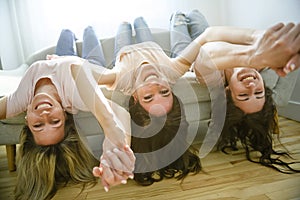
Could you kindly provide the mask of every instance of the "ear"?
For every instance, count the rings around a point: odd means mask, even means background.
[[[137,92],[133,93],[132,98],[133,96],[134,102],[135,105],[138,101],[138,98],[136,93]]]
[[[225,88],[226,92],[230,90],[229,86],[226,86]]]
[[[25,120],[25,124],[28,125],[27,116],[26,114],[24,118]]]

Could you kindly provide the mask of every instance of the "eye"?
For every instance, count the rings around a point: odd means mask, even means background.
[[[237,96],[243,97],[247,96],[247,94],[240,94]]]
[[[264,93],[262,92],[264,91],[259,91],[254,93],[257,95]]]
[[[146,102],[150,102],[152,99],[153,95],[145,95],[143,98],[144,101]]]
[[[162,95],[167,96],[170,92],[170,90],[168,89],[164,89],[160,91],[160,95],[161,93]]]
[[[54,119],[53,121],[52,119],[52,124],[58,124],[60,121],[60,119]]]
[[[44,124],[41,123],[37,123],[32,126],[35,128],[39,128]]]

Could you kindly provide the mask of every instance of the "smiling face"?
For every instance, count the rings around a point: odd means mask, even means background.
[[[136,89],[134,95],[135,98],[146,111],[155,116],[161,116],[167,114],[171,110],[173,103],[173,95],[170,87],[164,75],[159,72],[154,66],[144,62],[137,72],[135,87]]]
[[[250,68],[236,68],[225,71],[226,78],[228,82],[228,86],[231,92],[231,95],[235,105],[247,114],[256,112],[261,111],[265,102],[265,94],[264,83],[262,78],[260,74],[257,70]]]
[[[32,133],[35,140],[36,144],[43,146],[51,145],[56,144],[61,141],[64,137],[65,117],[65,113],[61,106],[61,104],[55,99],[49,95],[45,93],[40,93],[35,95],[30,105],[28,105],[27,112],[27,118],[26,116],[28,126]]]

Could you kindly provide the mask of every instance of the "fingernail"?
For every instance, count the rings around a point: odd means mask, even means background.
[[[108,192],[109,191],[108,187],[105,186],[104,188],[105,192]]]
[[[122,184],[126,184],[127,182],[127,180],[122,180],[121,182]]]
[[[114,152],[116,153],[119,152],[118,148],[114,148],[113,151]]]
[[[294,71],[296,67],[296,66],[293,62],[290,66],[291,71]]]
[[[131,179],[135,178],[134,177],[134,175],[129,175],[128,177]]]

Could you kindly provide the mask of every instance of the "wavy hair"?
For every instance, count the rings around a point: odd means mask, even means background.
[[[146,186],[162,180],[164,178],[170,178],[183,179],[190,173],[196,174],[200,172],[201,168],[200,158],[198,156],[198,150],[191,145],[189,145],[186,139],[188,124],[186,120],[182,104],[178,98],[173,93],[174,99],[172,109],[167,115],[165,121],[158,117],[150,116],[148,112],[137,102],[131,97],[129,101],[129,110],[132,121],[132,127],[131,148],[136,153],[145,153],[154,151],[160,149],[169,143],[175,138],[177,134],[180,134],[179,139],[175,145],[171,145],[174,151],[177,148],[185,148],[183,154],[169,165],[161,168],[158,166],[157,170],[144,172],[135,173],[134,178],[137,183]],[[172,151],[166,151],[162,154],[160,154],[160,158],[154,157],[145,158],[151,164],[160,164],[159,160],[167,160]],[[146,163],[140,162],[137,157],[136,168],[143,168],[141,165]],[[150,133],[152,136],[148,137]]]
[[[273,150],[273,138],[274,134],[279,135],[279,130],[277,118],[277,109],[272,97],[272,90],[266,87],[265,88],[265,98],[266,100],[262,110],[258,112],[249,114],[245,114],[242,110],[235,106],[231,96],[230,90],[227,90],[227,110],[225,122],[218,145],[219,150],[221,150],[226,154],[228,149],[234,150],[238,150],[238,143],[240,142],[242,146],[245,150],[247,159],[252,162],[259,163],[263,165],[274,169],[283,173],[289,173],[300,172],[300,170],[293,169],[290,165],[296,162],[290,162],[290,163],[282,161],[278,156],[290,156],[287,152]],[[261,153],[260,154],[257,159],[251,155],[252,151]]]
[[[82,190],[87,186],[93,186],[97,183],[97,179],[92,175],[92,168],[97,165],[99,165],[99,161],[90,153],[81,140],[76,130],[72,114],[67,114],[67,117],[65,125],[65,137],[60,143],[48,146],[40,146],[35,143],[33,136],[28,126],[25,125],[20,136],[20,145],[17,156],[17,178],[15,192],[15,199],[51,199],[56,193],[59,187],[65,186],[69,183],[78,184],[82,184]]]

